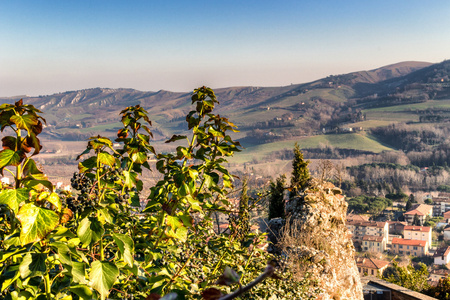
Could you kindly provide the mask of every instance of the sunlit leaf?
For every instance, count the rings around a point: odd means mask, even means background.
[[[29,189],[24,188],[20,188],[18,189],[5,189],[0,191],[0,203],[8,205],[10,209],[14,211],[15,215],[18,212],[20,204],[21,203],[27,200],[29,196]]]
[[[86,246],[96,242],[100,239],[104,232],[104,230],[103,226],[98,220],[94,218],[90,218],[86,217],[80,223],[77,232],[78,237],[79,237],[81,242]]]
[[[132,239],[127,235],[123,234],[113,233],[113,237],[122,255],[125,262],[126,263],[131,267],[133,266],[133,261],[134,263],[133,257],[134,247],[134,243]]]
[[[90,280],[92,283],[92,287],[100,293],[102,300],[106,299],[108,295],[110,290],[114,284],[119,274],[119,270],[113,263],[105,261],[97,261],[92,262],[92,269],[90,275]]]
[[[49,233],[58,226],[59,222],[59,217],[54,211],[34,205],[33,203],[27,203],[21,207],[17,215],[17,219],[18,218],[22,226],[20,234],[20,238],[22,245],[38,241],[45,237]]]
[[[46,266],[45,262],[47,257],[47,254],[43,253],[27,253],[24,257],[21,263],[19,268],[21,276],[24,279],[28,277],[41,276],[45,274],[46,270]]]

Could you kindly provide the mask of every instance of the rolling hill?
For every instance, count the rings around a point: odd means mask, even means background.
[[[303,140],[305,144],[313,147],[320,142],[340,147],[378,152],[394,148],[380,143],[365,131],[373,127],[384,126],[394,122],[416,122],[435,119],[428,117],[441,111],[439,122],[450,117],[450,62],[445,61],[436,65],[424,62],[403,62],[371,70],[331,76],[312,82],[281,87],[233,87],[216,89],[215,92],[220,103],[216,112],[229,118],[242,130],[234,137],[241,140],[243,145],[255,154],[268,155],[273,151],[291,147],[295,141]],[[84,140],[91,135],[98,134],[113,137],[120,125],[118,115],[124,107],[139,104],[147,110],[153,123],[156,143],[161,143],[172,135],[183,133],[186,127],[184,119],[190,108],[190,92],[178,93],[162,90],[154,92],[123,89],[94,88],[35,97],[22,97],[25,103],[32,104],[44,112],[48,127],[44,130],[47,140],[62,140],[67,141]],[[15,102],[19,97],[0,98],[1,102]]]

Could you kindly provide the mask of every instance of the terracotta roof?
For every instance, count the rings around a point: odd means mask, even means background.
[[[444,218],[450,218],[450,211],[448,211],[443,214]]]
[[[354,214],[351,213],[347,215],[346,220],[349,221],[368,221],[368,218],[362,215]]]
[[[405,226],[404,229],[406,231],[414,231],[427,232],[431,232],[431,227],[425,226],[415,226],[407,225],[409,226]]]
[[[349,225],[357,226],[370,227],[384,228],[386,222],[367,221],[366,221],[352,220],[348,220],[347,223]]]
[[[407,245],[418,246],[425,247],[427,242],[425,241],[409,239],[395,238],[393,238],[392,243],[392,244]]]
[[[434,257],[445,256],[449,255],[450,253],[450,246],[446,246],[448,247],[444,247],[437,249],[435,254]]]
[[[369,268],[377,269],[381,269],[389,265],[389,262],[381,260],[370,258],[356,258],[356,263],[358,267]]]
[[[364,235],[363,237],[363,241],[370,241],[381,242],[383,241],[383,237],[379,236],[368,235]]]
[[[433,206],[424,204],[420,204],[415,208],[403,214],[408,215],[413,215],[417,214],[419,216],[423,216],[429,214],[432,210]]]

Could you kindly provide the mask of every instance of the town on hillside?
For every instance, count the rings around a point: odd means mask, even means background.
[[[393,207],[386,209],[376,216],[372,215],[348,213],[346,224],[357,252],[356,263],[361,276],[380,276],[390,266],[395,262],[401,265],[424,263],[428,268],[430,275],[428,281],[430,285],[436,284],[440,278],[444,277],[448,274],[450,265],[450,193],[440,192],[436,198],[428,195],[422,200],[429,204],[420,203],[412,204],[409,209],[403,210],[402,204],[394,202]]]

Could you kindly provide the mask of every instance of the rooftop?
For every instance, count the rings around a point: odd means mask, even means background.
[[[393,238],[392,243],[392,244],[407,245],[415,246],[426,247],[426,241],[416,240],[411,239]]]
[[[389,263],[389,262],[381,260],[371,258],[367,258],[357,257],[356,259],[356,263],[358,267],[370,268],[377,269],[381,269],[390,264]]]
[[[403,214],[408,215],[413,215],[417,214],[419,216],[424,216],[431,213],[432,211],[433,206],[424,204],[419,204],[418,206],[411,210]]]
[[[383,237],[379,236],[368,235],[364,235],[363,237],[363,241],[370,241],[381,242],[383,241]]]
[[[404,229],[406,231],[414,231],[427,232],[431,232],[431,227],[425,226],[415,226],[407,225],[409,226],[405,226]]]

